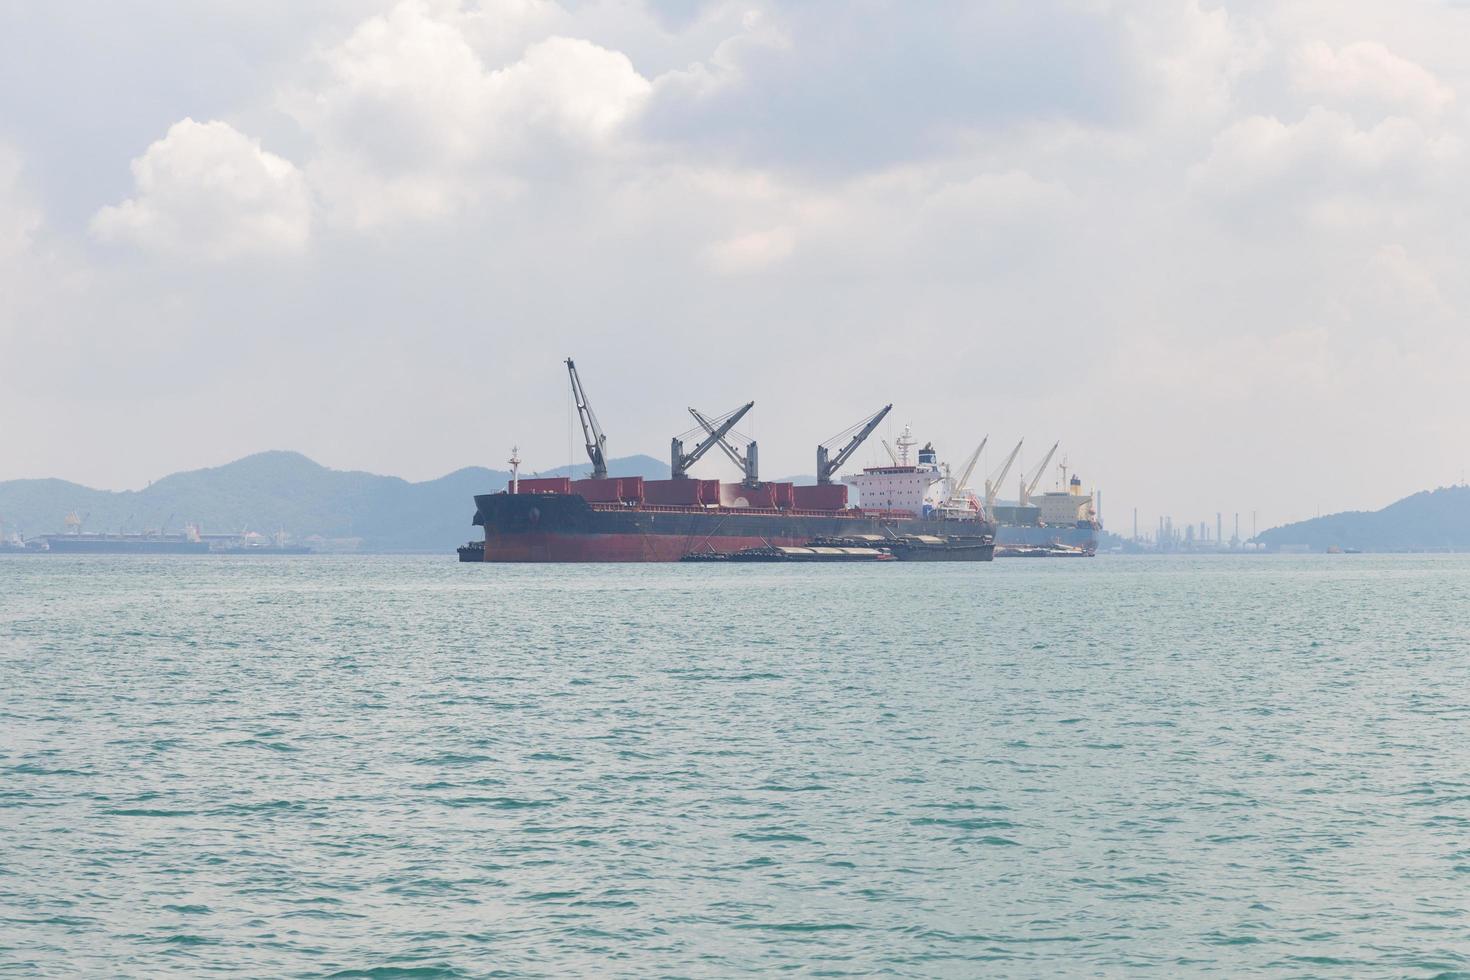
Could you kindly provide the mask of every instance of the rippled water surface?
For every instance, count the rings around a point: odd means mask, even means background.
[[[721,975],[766,969],[929,976],[1104,974],[1466,975],[1470,949],[1470,559],[1342,556],[998,562],[992,565],[503,567],[432,558],[124,559],[0,558],[0,972],[33,975],[241,972],[253,975]]]

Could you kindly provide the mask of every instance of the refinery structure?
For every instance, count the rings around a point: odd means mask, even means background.
[[[1060,490],[1037,493],[1057,447],[1019,481],[1017,501],[1004,504],[997,498],[1021,450],[1019,443],[978,494],[969,487],[986,440],[956,469],[942,462],[933,444],[920,445],[906,425],[893,446],[882,442],[889,461],[838,480],[839,473],[893,409],[890,404],[816,447],[816,476],[813,485],[761,480],[758,444],[734,428],[755,407],[752,401],[719,416],[688,408],[696,427],[671,439],[669,480],[610,475],[607,465],[607,440],[573,360],[566,367],[590,465],[589,477],[521,478],[519,452],[511,457],[512,475],[506,490],[476,495],[473,523],[484,529],[484,539],[460,548],[461,561],[482,562],[669,561],[758,553],[767,557],[809,557],[819,552],[877,550],[902,560],[989,560],[995,553],[1092,555],[1100,526],[1093,498],[1063,466]],[[724,455],[741,474],[738,482],[694,478],[689,469],[712,451]]]

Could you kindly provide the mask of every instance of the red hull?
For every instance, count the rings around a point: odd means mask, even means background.
[[[672,535],[624,534],[566,534],[546,532],[508,535],[486,535],[484,562],[676,562],[688,554],[691,543],[687,537]],[[765,538],[746,536],[715,536],[698,539],[697,550],[704,552],[732,552],[769,545],[782,546],[800,546],[807,543],[803,538]]]

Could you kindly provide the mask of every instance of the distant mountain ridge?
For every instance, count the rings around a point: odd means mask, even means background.
[[[206,531],[252,530],[267,533],[283,529],[299,541],[316,534],[326,538],[361,538],[363,549],[374,551],[447,551],[475,536],[473,495],[505,488],[510,472],[469,466],[434,480],[415,483],[396,477],[327,468],[296,452],[268,450],[218,467],[171,474],[138,491],[104,491],[57,479],[0,481],[0,518],[7,533],[17,530],[27,536],[61,532],[66,514],[76,511],[89,531],[136,531],[197,523]],[[669,467],[650,457],[640,455],[608,461],[611,469],[620,474],[666,479]],[[573,476],[584,476],[590,466],[570,467]],[[545,473],[567,474],[567,466]]]
[[[1367,551],[1470,551],[1470,486],[1461,485],[1420,492],[1373,512],[1345,512],[1285,525],[1261,533],[1257,539],[1269,548],[1300,547],[1322,550],[1334,547]]]

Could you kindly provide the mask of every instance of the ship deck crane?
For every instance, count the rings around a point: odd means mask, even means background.
[[[1027,506],[1050,462],[1059,446],[1059,442],[1055,442],[1039,465],[1033,471],[1028,483],[1027,478],[1023,476],[1021,482],[1019,504],[1023,506]]]
[[[883,447],[892,462],[892,465],[897,466],[899,465],[897,455],[887,441],[888,440],[880,440]]]
[[[708,419],[695,409],[689,408],[690,413],[705,431],[711,435],[721,449],[744,473],[743,483],[747,486],[754,487],[759,485],[758,464],[758,446],[756,441],[750,440],[744,455],[735,449],[726,438],[733,426],[732,420],[728,425],[721,425],[719,419]],[[753,405],[753,401],[737,412],[741,415]]]
[[[568,369],[574,399],[584,433],[586,448],[592,467],[591,478],[596,479],[605,479],[608,475],[605,450],[606,439],[588,402],[579,376],[572,359],[568,358],[565,363]]]
[[[1011,452],[996,473],[985,480],[985,506],[987,513],[993,512],[998,494],[1024,443],[1023,438]]]
[[[821,485],[830,484],[833,476],[871,434],[891,410],[892,405],[888,404],[864,421],[858,423],[821,444],[817,448],[817,483]],[[829,456],[830,451],[829,446],[850,435],[851,437],[835,456]]]
[[[988,434],[982,441],[969,459],[959,479],[952,483],[952,488],[948,496],[948,500],[952,501],[960,497],[965,491],[978,461],[988,442]]]
[[[674,437],[671,442],[671,473],[673,479],[683,479],[688,477],[688,469],[710,449],[717,445],[745,470],[746,464],[723,439],[734,426],[754,405],[753,401],[715,420],[707,419],[693,407],[688,410],[701,427],[692,432],[703,431],[707,437],[688,453],[683,451],[683,437]]]

